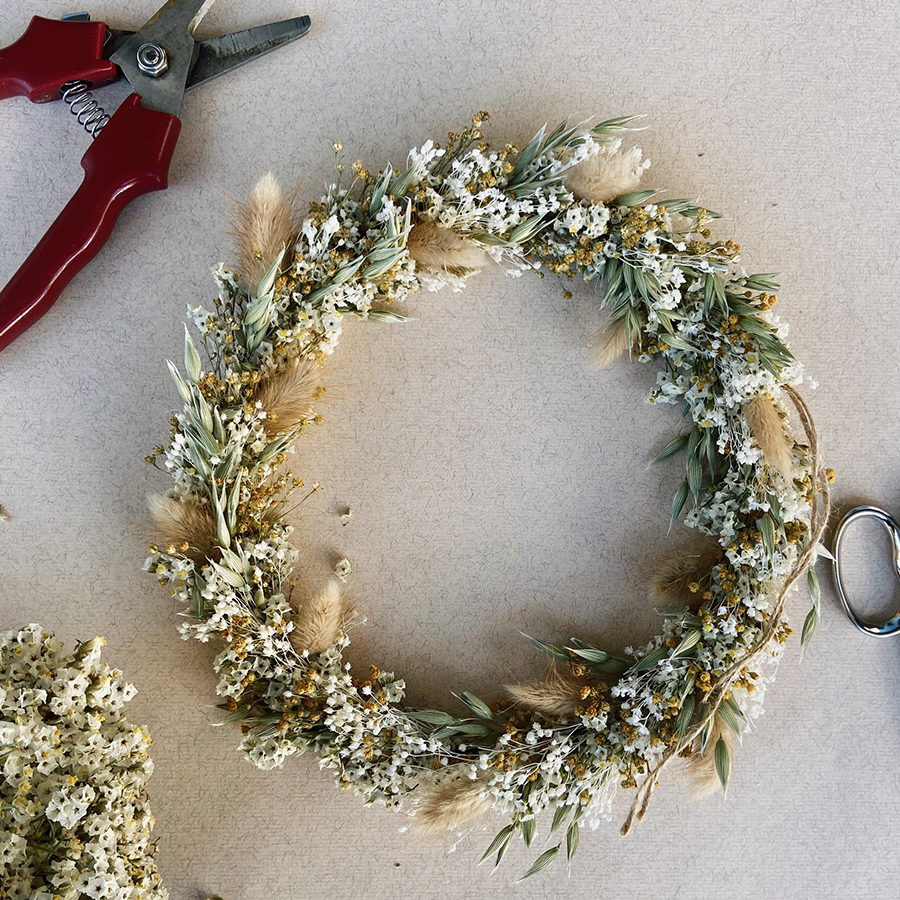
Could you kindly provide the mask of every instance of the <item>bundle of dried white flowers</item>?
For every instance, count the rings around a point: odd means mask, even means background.
[[[164,900],[167,896],[155,864],[150,835],[154,822],[147,801],[147,781],[154,768],[149,755],[150,739],[145,730],[126,721],[124,706],[137,693],[118,671],[101,662],[101,637],[80,645],[72,654],[64,654],[61,644],[35,624],[0,636],[0,896],[11,900],[97,898]]]

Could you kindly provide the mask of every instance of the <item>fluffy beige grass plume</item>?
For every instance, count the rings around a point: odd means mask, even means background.
[[[240,262],[240,271],[250,286],[255,287],[285,246],[289,245],[294,228],[293,201],[285,197],[282,187],[271,172],[263,176],[254,188],[247,203],[241,206],[234,223],[234,230]]]
[[[180,500],[176,498],[159,495],[149,495],[148,504],[161,540],[166,546],[172,544],[178,547],[188,546],[184,553],[196,561],[205,559],[216,544],[216,524],[211,512],[206,506],[193,500]]]
[[[294,627],[289,636],[291,643],[298,652],[320,653],[332,646],[337,638],[342,624],[343,605],[337,580],[331,579],[322,592],[301,606],[294,620]]]
[[[690,591],[690,585],[699,583],[710,571],[719,557],[718,545],[710,541],[675,549],[664,558],[651,578],[650,587],[653,599],[667,606],[698,606],[701,601],[701,592]]]
[[[511,699],[528,709],[551,716],[564,716],[572,714],[581,698],[581,687],[576,682],[568,680],[555,672],[547,680],[505,685],[504,690]]]
[[[743,406],[747,423],[753,437],[763,454],[765,461],[779,472],[787,479],[791,479],[792,469],[793,444],[781,414],[770,396],[766,394],[760,394]]]
[[[461,274],[482,268],[488,260],[487,254],[473,241],[449,229],[441,227],[432,222],[422,222],[414,225],[410,232],[407,243],[407,250],[418,268],[426,272],[439,273]]]
[[[483,783],[479,780],[461,779],[435,787],[419,809],[415,819],[416,827],[433,834],[463,826],[490,808],[491,801]]]
[[[631,348],[626,327],[625,318],[621,318],[609,323],[595,335],[593,341],[594,359],[596,364],[603,368],[609,367],[629,352]]]
[[[634,147],[624,152],[620,151],[621,141],[614,141],[600,147],[599,151],[572,168],[566,176],[566,186],[576,197],[596,203],[607,203],[624,194],[631,192],[639,185],[642,174],[649,165],[649,161],[642,161],[642,149]]]
[[[319,364],[313,361],[294,360],[284,369],[261,382],[256,391],[255,397],[267,414],[264,425],[267,434],[270,438],[293,431],[314,416],[314,408],[323,391],[319,371]]]

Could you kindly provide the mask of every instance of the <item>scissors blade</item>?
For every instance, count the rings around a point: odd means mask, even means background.
[[[209,39],[198,43],[198,59],[188,79],[187,88],[191,88],[243,65],[248,62],[302,37],[309,31],[311,23],[309,16],[303,16],[268,24]]]
[[[168,0],[140,29],[141,33],[147,35],[160,35],[164,32],[187,30],[191,35],[217,0]]]
[[[141,97],[145,107],[177,116],[180,114],[187,83],[197,57],[193,31],[216,0],[169,0],[134,34],[116,47],[109,57],[119,67],[134,89]],[[148,72],[138,62],[139,51],[146,44],[153,45],[158,57],[163,50],[166,66],[163,72]]]

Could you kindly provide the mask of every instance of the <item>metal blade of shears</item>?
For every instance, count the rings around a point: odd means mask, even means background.
[[[302,37],[311,29],[310,16],[303,16],[254,27],[197,42],[197,60],[188,78],[186,86],[188,90],[296,40]],[[134,35],[133,31],[110,29],[105,53],[109,58]]]
[[[309,31],[311,22],[309,16],[303,16],[252,28],[198,42],[198,58],[186,84],[188,89],[207,81],[302,37]]]
[[[189,76],[197,57],[193,32],[216,0],[169,0],[143,26],[112,53],[109,59],[119,67],[147,108],[179,116]],[[150,65],[139,63],[141,55]],[[161,59],[165,66],[158,66]]]

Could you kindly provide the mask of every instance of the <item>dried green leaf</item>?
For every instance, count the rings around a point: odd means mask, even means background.
[[[598,124],[591,129],[593,136],[600,138],[611,137],[632,129],[627,128],[628,124],[642,117],[640,116],[624,116],[606,120]]]
[[[211,564],[215,570],[227,583],[233,587],[238,588],[246,587],[246,583],[244,577],[225,567],[213,561]]]
[[[409,317],[388,310],[370,309],[366,314],[366,318],[371,321],[394,323],[402,323],[408,321]]]
[[[610,202],[610,206],[627,207],[634,207],[641,206],[647,203],[659,191],[650,189],[652,190],[640,190],[631,192],[618,196]]]
[[[509,244],[518,244],[523,243],[531,239],[548,223],[542,215],[535,215],[523,221],[511,230],[506,239]]]
[[[244,558],[241,555],[226,547],[221,547],[220,549],[224,563],[233,571],[242,575],[246,575],[247,571]]]
[[[605,307],[615,298],[619,295],[624,284],[626,265],[613,259],[607,261],[605,268],[606,284],[606,291],[601,302],[601,307]]]
[[[567,830],[566,841],[566,848],[567,862],[571,863],[578,847],[580,835],[580,828],[577,820],[572,822]]]
[[[484,861],[496,852],[504,849],[509,842],[516,828],[515,824],[509,824],[500,830],[486,850],[481,858],[480,863]]]
[[[670,651],[668,647],[664,645],[648,653],[635,663],[628,671],[630,673],[639,673],[654,668],[664,659],[668,658]]]
[[[779,290],[780,284],[774,280],[776,273],[766,273],[762,274],[754,274],[747,277],[743,283],[750,290],[767,291]]]
[[[713,731],[714,722],[712,718],[709,718],[705,723],[700,733],[700,751],[702,755],[705,752]],[[701,721],[705,710],[706,704],[704,703],[701,707]]]
[[[809,594],[813,604],[813,608],[819,616],[820,613],[820,603],[821,595],[819,582],[816,573],[811,565],[807,571],[807,585]]]
[[[563,649],[555,645],[542,641],[523,632],[519,633],[540,650],[549,656],[556,659],[568,661],[570,657],[568,653]]]
[[[462,721],[455,725],[446,726],[458,735],[469,737],[485,737],[489,736],[493,733],[490,727],[482,722],[472,721]]]
[[[281,268],[286,251],[284,246],[278,256],[263,276],[257,289],[257,298],[269,297],[274,289],[274,285]]]
[[[412,183],[412,180],[415,175],[415,167],[413,166],[406,171],[395,178],[389,186],[388,193],[395,198],[399,199],[406,195]]]
[[[682,703],[686,701],[687,697],[692,694],[696,683],[696,677],[692,674],[688,674],[685,678],[681,688],[680,697]]]
[[[702,635],[701,630],[691,630],[680,642],[674,650],[671,655],[674,658],[686,653],[692,649],[700,642]]]
[[[560,845],[556,845],[541,854],[535,862],[527,872],[516,881],[518,883],[539,873],[552,863],[556,857],[560,849]]]
[[[511,181],[515,181],[531,164],[536,156],[543,142],[546,131],[546,124],[534,136],[526,147],[520,152],[511,176]]]
[[[243,470],[242,469],[237,472],[232,489],[227,502],[225,513],[229,531],[233,533],[236,529],[237,523],[237,516],[240,499]]]
[[[202,592],[205,587],[205,583],[201,577],[195,572],[192,583],[192,600],[191,609],[192,613],[196,618],[201,619],[205,617],[205,601],[203,597]]]
[[[565,649],[579,658],[592,663],[605,663],[609,658],[609,654],[596,648],[581,647],[566,647]]]
[[[813,607],[808,613],[804,622],[801,633],[801,651],[805,651],[812,638],[818,624],[819,616],[817,608]]]
[[[679,436],[668,443],[653,460],[654,464],[661,462],[671,457],[684,448],[688,441],[691,432],[688,432]]]
[[[369,212],[373,217],[381,208],[386,191],[393,175],[393,170],[389,163],[380,177],[374,187],[369,207]]]
[[[167,365],[174,383],[177,391],[182,401],[186,404],[191,404],[193,396],[188,384],[184,380],[173,362],[167,360]]]
[[[668,200],[663,201],[667,212],[672,213],[682,213],[686,210],[692,209],[696,209],[696,200],[692,200],[680,198]]]
[[[482,719],[493,720],[494,715],[489,706],[483,701],[472,693],[465,691],[459,693],[451,692],[452,694],[469,708],[473,712]]]
[[[756,523],[761,535],[762,542],[767,554],[770,558],[774,555],[775,545],[775,522],[771,514],[767,512],[758,519]]]
[[[432,709],[420,709],[416,710],[409,710],[405,713],[414,720],[434,725],[447,725],[457,723],[459,720],[446,712]]]
[[[675,721],[675,730],[679,737],[682,737],[686,732],[692,720],[695,708],[695,699],[693,694],[689,694],[683,702]]]
[[[185,370],[190,380],[197,384],[200,378],[202,369],[200,357],[191,337],[186,324],[184,325],[185,341]]]
[[[557,830],[557,829],[572,811],[573,807],[570,805],[560,805],[555,809],[551,827],[551,833]]]
[[[226,548],[230,547],[231,541],[231,534],[226,521],[225,514],[222,504],[222,500],[219,497],[217,492],[214,487],[211,492],[214,502],[213,504],[214,508],[217,530],[217,542],[221,548]]]
[[[742,732],[742,715],[738,707],[730,699],[722,701],[717,710],[716,714],[723,723],[733,731],[735,735],[740,736]]]
[[[727,785],[730,772],[730,752],[727,744],[724,739],[720,737],[717,742],[714,749],[714,758],[716,771],[723,789],[727,789]]]
[[[670,524],[670,530],[677,520],[683,509],[689,494],[689,486],[687,480],[681,482],[673,499],[672,514]]]
[[[693,496],[695,503],[698,501],[703,477],[703,472],[701,463],[699,459],[696,455],[690,455],[687,460],[687,464],[686,468],[687,474],[687,481],[691,495]]]
[[[697,353],[697,348],[685,339],[678,335],[670,334],[664,334],[659,337],[660,342],[665,344],[670,348],[686,352]]]
[[[824,544],[818,543],[815,548],[816,554],[817,557],[821,556],[833,562],[835,561],[835,557],[828,549]]]
[[[195,397],[200,421],[204,429],[211,438],[215,441],[213,411],[203,394],[198,391]]]
[[[528,847],[531,845],[535,831],[535,822],[534,817],[521,822],[521,828],[522,836],[525,846]]]

